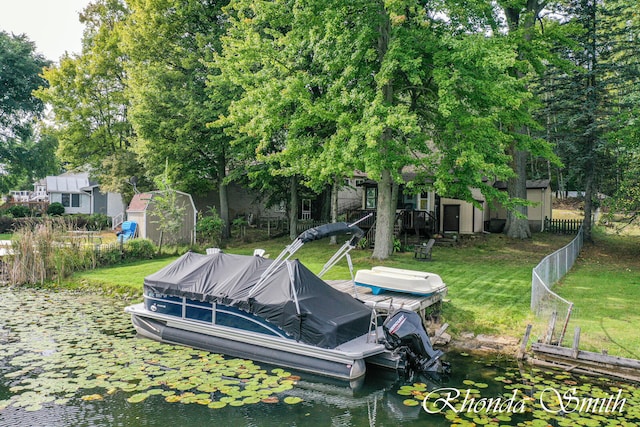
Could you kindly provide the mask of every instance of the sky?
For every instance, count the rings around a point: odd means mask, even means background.
[[[57,62],[65,52],[74,53],[80,53],[83,27],[79,22],[78,15],[92,0],[0,0],[0,30],[16,34],[25,34],[36,46],[36,52],[42,54],[45,58]]]

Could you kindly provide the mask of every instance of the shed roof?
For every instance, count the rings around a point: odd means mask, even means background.
[[[126,211],[129,212],[143,212],[148,210],[150,202],[153,200],[154,195],[164,193],[161,191],[150,191],[152,192],[141,193],[135,194],[132,199]],[[195,210],[195,205],[190,194],[179,191],[175,192],[179,194],[187,197],[194,210]]]
[[[153,193],[139,193],[134,195],[127,209],[127,212],[142,212],[146,211],[149,204],[153,196]]]

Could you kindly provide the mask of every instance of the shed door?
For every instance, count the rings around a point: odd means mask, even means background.
[[[460,232],[460,205],[443,205],[444,212],[443,223],[443,232]]]

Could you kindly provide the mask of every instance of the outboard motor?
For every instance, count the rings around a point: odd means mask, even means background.
[[[432,346],[429,338],[422,324],[420,316],[416,313],[412,311],[401,309],[385,320],[383,327],[388,347],[399,352],[403,352],[407,360],[407,365],[416,372],[423,373],[429,373],[448,374],[450,371],[450,365],[446,362],[439,360],[445,354],[440,350],[434,350]]]

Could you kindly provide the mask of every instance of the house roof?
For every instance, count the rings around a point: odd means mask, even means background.
[[[549,187],[550,183],[550,179],[541,179],[537,180],[526,180],[526,189],[545,189]],[[507,189],[507,183],[504,181],[498,181],[494,183],[494,187],[498,189],[505,190]]]
[[[84,172],[85,173],[67,173],[57,176],[47,176],[45,179],[46,190],[50,193],[84,193],[92,188],[97,186],[97,183],[90,181],[88,173]]]

